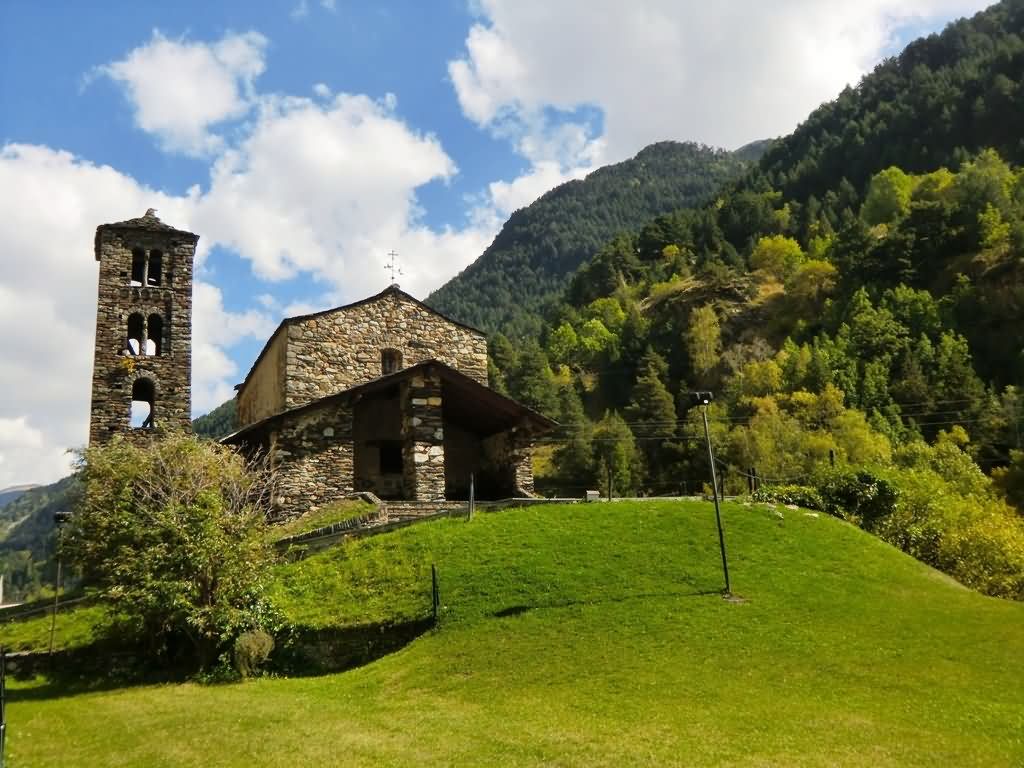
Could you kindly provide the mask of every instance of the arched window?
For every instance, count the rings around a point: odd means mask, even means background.
[[[402,366],[402,355],[400,351],[395,349],[384,349],[381,353],[381,365],[382,375],[387,375],[399,371]]]
[[[162,353],[163,341],[163,318],[158,314],[151,314],[148,319],[147,328],[146,355],[159,355]]]
[[[149,260],[147,272],[147,285],[152,286],[160,286],[162,274],[162,252],[158,250],[152,250],[149,256]]]
[[[133,286],[143,286],[145,282],[146,266],[146,259],[144,251],[140,248],[135,248],[132,252],[132,258],[131,277],[130,284]]]
[[[127,338],[127,347],[129,354],[136,355],[143,354],[145,338],[145,319],[143,315],[138,313],[134,313],[128,317]]]
[[[145,378],[139,378],[132,384],[132,396],[130,426],[134,429],[149,429],[155,426],[155,386],[151,379]]]

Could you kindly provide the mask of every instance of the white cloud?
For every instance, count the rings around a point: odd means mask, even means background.
[[[207,43],[168,39],[155,30],[152,39],[147,43],[129,52],[124,59],[99,67],[96,71],[121,85],[134,108],[136,121],[140,128],[157,136],[166,149],[194,155],[206,155],[223,147],[223,139],[209,130],[215,125],[245,116],[253,104],[253,82],[265,69],[264,55],[267,41],[260,33],[227,34],[219,42]]]
[[[239,368],[226,353],[226,349],[247,338],[266,340],[277,326],[270,314],[252,309],[238,314],[224,309],[221,289],[207,282],[196,282],[193,294],[193,368],[192,395],[194,412],[206,412],[233,396],[233,384],[238,378]]]
[[[12,418],[0,417],[0,488],[27,483],[39,483],[48,482],[52,479],[67,474],[70,469],[72,458],[67,451],[46,443],[42,432],[30,424],[25,417]]]
[[[139,215],[149,207],[158,208],[163,219],[182,229],[194,229],[195,196],[172,197],[148,188],[110,167],[93,165],[68,153],[38,146],[10,144],[0,149],[0,205],[6,214],[0,218],[0,238],[5,243],[0,300],[0,392],[0,487],[16,483],[51,481],[65,473],[70,463],[64,449],[83,445],[87,441],[96,301],[97,265],[91,248],[96,225]],[[193,403],[196,410],[214,407],[229,396],[238,371],[225,351],[245,337],[267,338],[274,325],[270,317],[258,311],[235,313],[224,311],[219,289],[201,282],[196,284],[194,315]]]
[[[619,161],[654,141],[669,139],[691,140],[733,148],[755,139],[788,133],[819,104],[833,98],[848,83],[854,83],[880,59],[899,27],[981,9],[986,3],[975,0],[792,0],[788,2],[756,3],[735,0],[711,3],[682,3],[675,0],[567,0],[555,3],[524,3],[511,0],[480,0],[477,6],[482,18],[467,33],[465,55],[449,63],[449,73],[464,114],[478,124],[513,139],[522,151],[524,143],[541,142],[550,129],[550,109],[572,112],[586,106],[598,108],[604,116],[603,132],[589,135],[604,142],[590,152],[601,162]],[[575,164],[570,144],[559,159],[563,166]]]
[[[493,230],[432,230],[422,223],[415,191],[426,183],[446,183],[457,170],[435,136],[414,131],[396,115],[393,95],[377,101],[362,95],[339,94],[326,104],[299,97],[264,97],[250,134],[235,148],[222,154],[213,166],[209,191],[197,202],[197,227],[209,241],[231,247],[251,262],[256,274],[277,281],[304,272],[314,274],[352,298],[381,289],[387,282],[384,266],[388,249],[398,249],[404,270],[403,285],[422,295],[477,257],[493,234]]]
[[[193,298],[193,410],[200,413],[228,399],[241,372],[228,351],[242,339],[268,339],[279,315],[338,304],[382,289],[389,282],[383,267],[386,251],[394,247],[402,254],[403,286],[421,296],[468,264],[482,251],[494,231],[480,228],[432,230],[422,222],[415,190],[428,183],[447,183],[457,169],[434,136],[413,131],[395,113],[396,99],[388,93],[379,102],[362,95],[339,94],[324,102],[283,96],[253,97],[259,107],[237,143],[220,145],[205,191],[196,184],[184,195],[169,195],[144,186],[126,174],[44,146],[10,144],[0,148],[0,238],[5,243],[0,300],[0,391],[0,485],[55,479],[70,466],[64,450],[87,441],[97,270],[91,247],[97,224],[134,217],[153,206],[164,221],[201,234],[197,263],[217,245],[236,251],[261,276],[278,279],[301,273],[314,275],[327,289],[312,302],[295,302],[284,308],[268,294],[254,298],[250,311],[226,311],[221,291],[200,268]],[[152,45],[217,50],[218,61],[240,78],[256,76],[263,59],[249,59],[246,46],[229,37],[214,45],[171,43],[157,37]],[[139,102],[139,124],[165,138],[190,136],[191,146],[214,146],[194,138],[232,109],[210,110],[187,130],[155,117]],[[126,63],[147,59],[133,51]]]

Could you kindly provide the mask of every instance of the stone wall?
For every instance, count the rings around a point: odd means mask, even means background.
[[[90,442],[102,442],[117,433],[134,438],[148,437],[164,428],[191,430],[191,323],[194,250],[198,237],[163,225],[155,216],[149,216],[115,225],[104,225],[97,230],[96,248],[99,270],[90,431]],[[147,320],[153,313],[163,318],[160,355],[128,354],[128,317],[140,312]],[[130,429],[130,419],[133,382],[141,378],[151,379],[155,389],[155,429]],[[162,255],[159,285],[131,285],[132,249],[140,248],[148,255],[159,250]]]
[[[443,500],[445,495],[445,469],[444,430],[440,376],[428,371],[403,383],[401,396],[403,447],[404,452],[403,463],[405,491],[408,498],[420,501]]]
[[[395,291],[389,291],[374,300],[291,322],[287,325],[286,387],[284,407],[292,408],[382,376],[381,360],[383,349],[393,349],[402,354],[402,369],[430,359],[437,359],[484,384],[488,384],[486,337],[481,333],[453,323]]]
[[[505,474],[513,495],[521,493],[534,494],[534,480],[532,462],[532,443],[528,432],[510,430],[486,438],[482,443],[485,465],[497,472]]]
[[[341,498],[353,492],[354,461],[352,435],[352,410],[347,404],[333,404],[304,413],[286,416],[278,430],[272,436],[272,453],[276,466],[276,483],[275,506],[277,514],[282,519],[295,517]]]

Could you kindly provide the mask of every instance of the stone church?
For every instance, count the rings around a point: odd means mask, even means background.
[[[382,499],[430,502],[467,499],[472,476],[477,499],[492,499],[533,494],[532,445],[555,422],[488,387],[486,337],[481,331],[449,319],[393,285],[376,295],[335,309],[284,319],[263,348],[244,381],[236,387],[239,429],[222,441],[247,453],[269,452],[277,475],[276,507],[282,516],[294,516],[358,491],[370,491]],[[192,263],[198,236],[163,224],[151,210],[144,217],[97,228],[95,251],[100,270],[90,441],[101,441],[120,433],[137,440],[169,427],[189,428],[190,400]]]

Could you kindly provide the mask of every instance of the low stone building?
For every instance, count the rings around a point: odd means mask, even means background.
[[[278,490],[276,504],[282,516],[293,516],[358,491],[370,491],[382,498],[427,501],[467,499],[472,476],[477,498],[499,498],[533,493],[531,456],[533,440],[554,426],[552,420],[488,388],[486,338],[480,331],[444,317],[393,285],[379,294],[343,307],[284,320],[271,337],[237,392],[240,429],[223,440],[251,452],[268,451],[277,466]]]

